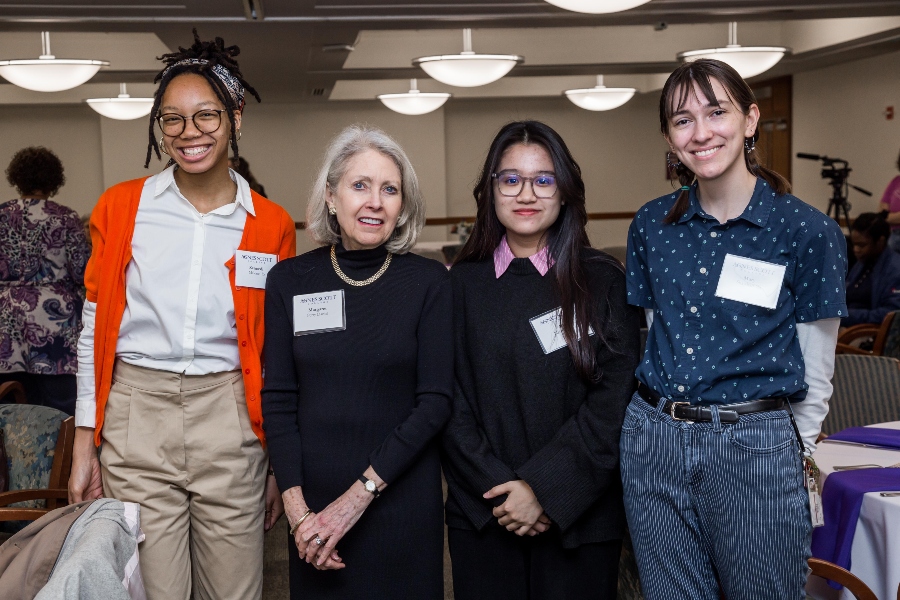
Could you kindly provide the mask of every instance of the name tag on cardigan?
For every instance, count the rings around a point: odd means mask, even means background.
[[[746,303],[770,309],[776,308],[786,270],[786,266],[773,263],[726,254],[715,294],[718,297]]]
[[[235,285],[239,287],[249,287],[261,289],[265,289],[266,280],[268,272],[277,262],[277,256],[273,254],[260,253],[248,251],[238,250],[235,256]]]
[[[545,354],[549,354],[566,346],[566,343],[561,326],[562,313],[561,307],[556,309],[549,311],[531,319],[530,323],[541,346]],[[595,335],[593,329],[589,326],[589,335]]]
[[[293,308],[294,336],[324,332],[346,330],[345,302],[343,289],[335,291],[293,296]]]

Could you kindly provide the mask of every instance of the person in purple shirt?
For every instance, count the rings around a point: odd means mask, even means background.
[[[887,219],[888,224],[891,226],[891,233],[888,242],[888,246],[896,252],[900,252],[900,175],[894,177],[885,190],[880,203],[880,210],[889,212]],[[896,165],[900,171],[900,156],[899,155]]]

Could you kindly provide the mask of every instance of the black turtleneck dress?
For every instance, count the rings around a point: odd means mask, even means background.
[[[317,513],[341,495],[371,466],[388,485],[336,547],[347,568],[335,571],[319,571],[300,560],[293,539],[289,541],[291,599],[443,599],[442,557],[443,549],[441,474],[437,438],[449,417],[453,385],[452,294],[447,270],[440,263],[411,254],[395,255],[387,271],[377,281],[362,287],[351,286],[338,277],[329,258],[330,247],[323,247],[279,263],[268,273],[265,306],[264,387],[262,393],[264,425],[271,460],[281,492],[300,485],[310,509]],[[293,336],[293,296],[343,289],[345,294],[346,330]],[[352,280],[364,280],[377,272],[388,254],[383,246],[373,250],[347,251],[337,246],[339,268]]]

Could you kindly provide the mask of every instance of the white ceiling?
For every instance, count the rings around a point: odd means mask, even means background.
[[[154,57],[191,41],[190,27],[196,26],[203,37],[218,35],[243,49],[239,58],[245,76],[267,102],[319,102],[374,98],[375,94],[408,90],[408,78],[418,77],[420,90],[448,89],[428,79],[409,62],[419,55],[460,52],[462,27],[473,27],[474,50],[523,54],[525,61],[500,82],[477,89],[450,89],[458,97],[553,95],[564,89],[592,85],[595,74],[607,74],[607,85],[629,85],[645,92],[659,87],[659,74],[673,69],[677,51],[727,43],[727,21],[737,20],[739,44],[777,44],[792,47],[795,52],[763,77],[782,75],[900,50],[900,0],[654,0],[634,10],[608,15],[578,15],[536,0],[441,1],[423,0],[188,0],[157,3],[146,0],[39,0],[0,3],[0,58],[37,57],[41,30],[50,30],[54,55],[110,60],[111,64],[85,86],[71,93],[39,94],[42,102],[73,102],[82,97],[114,95],[118,81],[149,85],[160,66]],[[37,98],[0,81],[0,104],[37,102]],[[109,91],[95,92],[93,85]]]

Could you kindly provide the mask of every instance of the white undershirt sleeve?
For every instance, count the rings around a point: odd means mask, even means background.
[[[94,346],[96,303],[85,301],[82,316],[82,329],[77,346],[78,367],[77,372],[77,392],[75,418],[75,427],[95,427],[96,411],[96,403],[94,357]]]
[[[816,439],[821,431],[821,427],[829,409],[829,402],[833,389],[831,381],[834,373],[835,351],[840,323],[839,317],[797,324],[797,332],[805,367],[805,381],[808,386],[808,392],[804,401],[791,404],[791,409],[802,439],[807,450],[812,453],[816,448]]]

